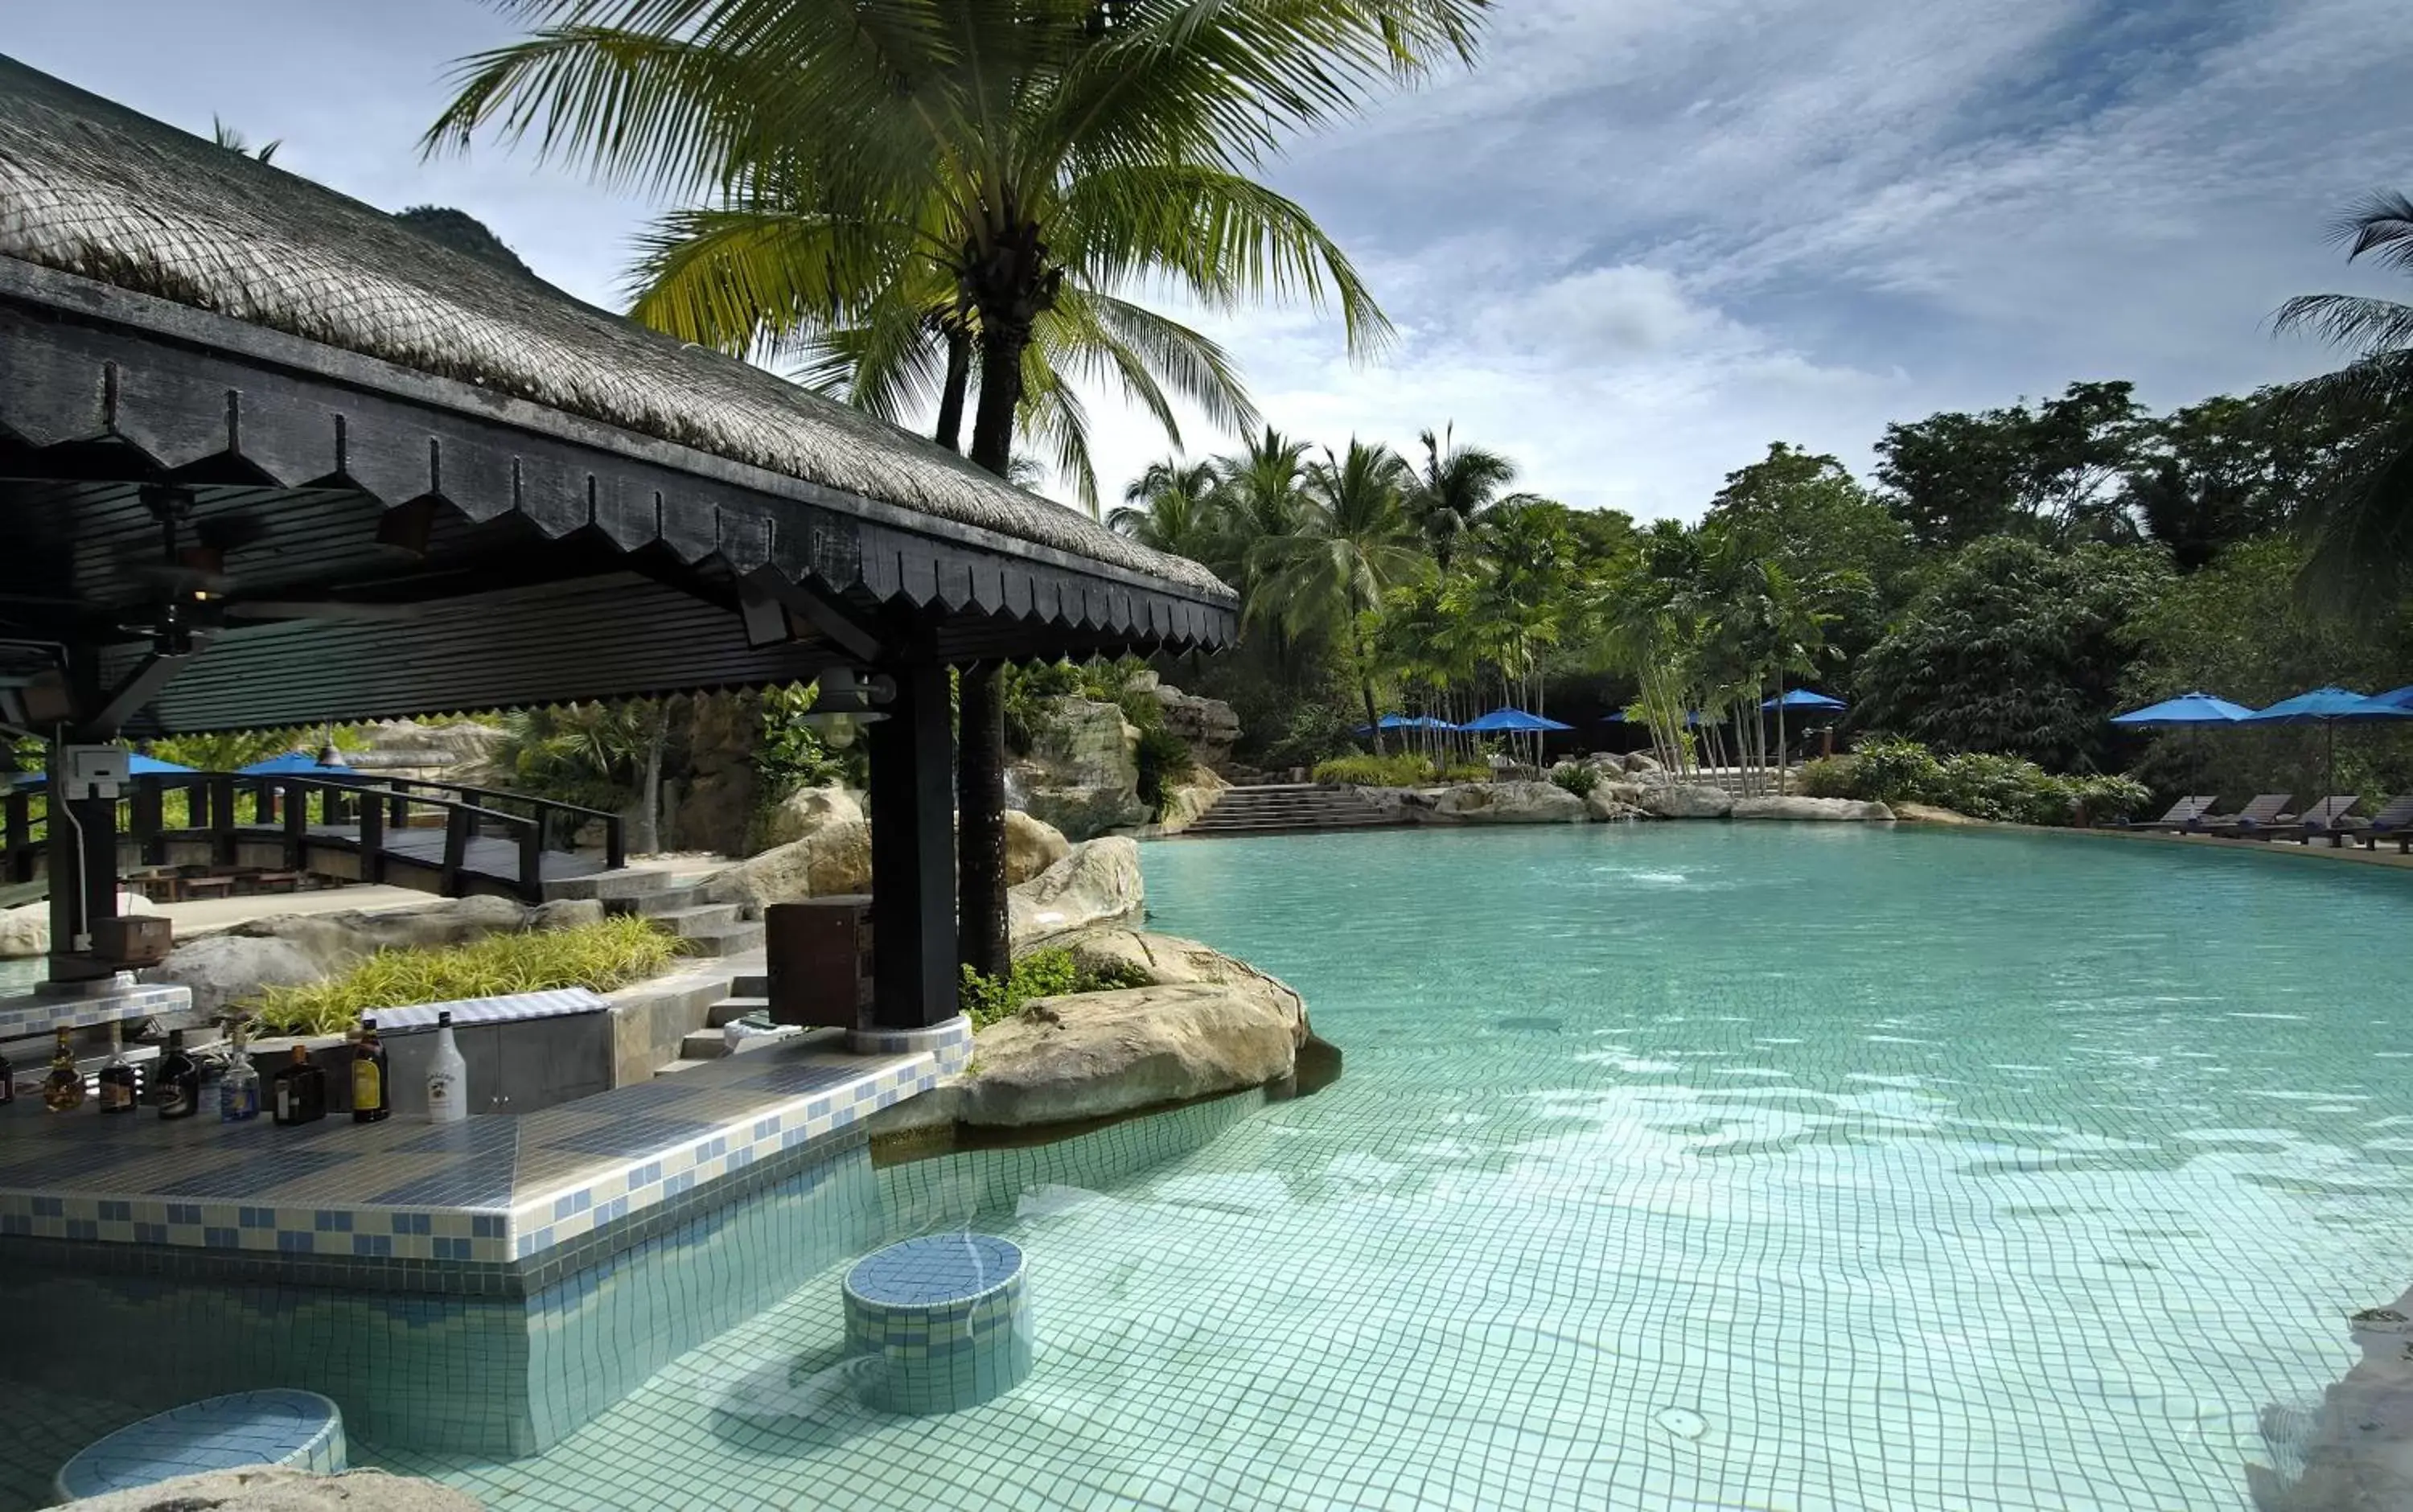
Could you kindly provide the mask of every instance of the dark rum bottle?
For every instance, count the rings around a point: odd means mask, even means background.
[[[307,1047],[298,1044],[292,1046],[290,1063],[276,1072],[273,1080],[272,1113],[274,1122],[283,1127],[318,1121],[324,1118],[326,1094],[325,1073],[312,1063]]]
[[[131,1113],[137,1110],[139,1099],[139,1080],[137,1072],[125,1057],[121,1025],[113,1021],[109,1025],[110,1056],[97,1076],[99,1108],[102,1113]]]
[[[11,1104],[15,1100],[14,1067],[4,1053],[0,1053],[0,1107]]]
[[[154,1071],[153,1101],[161,1119],[184,1119],[197,1115],[200,1106],[200,1077],[199,1065],[185,1048],[183,1030],[170,1030],[168,1045]]]
[[[387,1053],[377,1034],[373,1018],[363,1018],[361,1037],[354,1047],[351,1073],[352,1120],[363,1123],[388,1119],[391,1112]]]
[[[83,1077],[77,1064],[68,1028],[61,1027],[56,1031],[55,1048],[52,1065],[43,1084],[43,1103],[48,1111],[58,1112],[70,1111],[81,1105],[86,1094]]]

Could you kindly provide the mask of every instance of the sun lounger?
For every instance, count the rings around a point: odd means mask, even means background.
[[[2234,815],[2212,817],[2184,827],[2190,832],[2205,833],[2227,838],[2244,838],[2258,831],[2290,823],[2294,817],[2286,808],[2293,794],[2282,793],[2257,795],[2245,808]]]
[[[2332,847],[2351,841],[2375,850],[2381,838],[2394,839],[2401,852],[2413,852],[2413,794],[2402,794],[2390,799],[2371,820],[2343,820],[2333,824],[2327,835]]]
[[[2158,830],[2182,828],[2200,821],[2217,802],[2216,795],[2182,797],[2159,820],[2120,823],[2105,827],[2136,830]]]
[[[2288,823],[2241,830],[2240,834],[2246,838],[2264,839],[2293,838],[2308,842],[2317,838],[2331,835],[2360,802],[2359,794],[2327,797]]]

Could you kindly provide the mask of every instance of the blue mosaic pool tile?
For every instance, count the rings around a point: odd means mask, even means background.
[[[154,1189],[163,1194],[213,1197],[243,1197],[260,1193],[303,1177],[316,1175],[359,1159],[353,1152],[331,1150],[288,1150],[223,1169],[203,1172],[162,1184]]]
[[[120,1200],[104,1200],[99,1205],[99,1216],[102,1221],[130,1223],[133,1219],[132,1203]]]

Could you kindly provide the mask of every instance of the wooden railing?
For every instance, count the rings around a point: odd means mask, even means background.
[[[121,832],[147,866],[164,864],[168,841],[207,838],[215,865],[233,867],[240,843],[267,828],[282,833],[286,870],[307,871],[309,847],[334,838],[313,834],[313,808],[318,826],[354,829],[363,882],[385,882],[393,854],[387,847],[392,832],[424,827],[419,818],[440,816],[444,834],[438,865],[440,892],[457,897],[472,841],[490,834],[507,835],[515,841],[512,886],[530,902],[541,900],[543,855],[557,831],[559,850],[570,850],[578,828],[599,820],[604,826],[607,868],[626,866],[625,825],[620,815],[537,796],[469,785],[383,777],[277,775],[265,777],[200,773],[138,776],[127,784]],[[32,811],[41,789],[20,789],[0,796],[1,879],[16,884],[35,880],[47,840],[48,814]],[[166,822],[166,794],[175,789],[186,793],[186,823],[171,828]],[[241,816],[244,795],[252,798],[249,823]]]

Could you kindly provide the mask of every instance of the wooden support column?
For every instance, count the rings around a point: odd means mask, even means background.
[[[934,661],[882,667],[896,684],[895,698],[866,731],[872,833],[875,1025],[883,1028],[924,1028],[959,1014],[953,834],[952,748],[948,669]]]
[[[962,667],[958,681],[957,822],[958,827],[958,956],[963,964],[991,980],[1003,981],[1011,970],[1006,854],[1003,722],[1003,666],[988,662]]]

